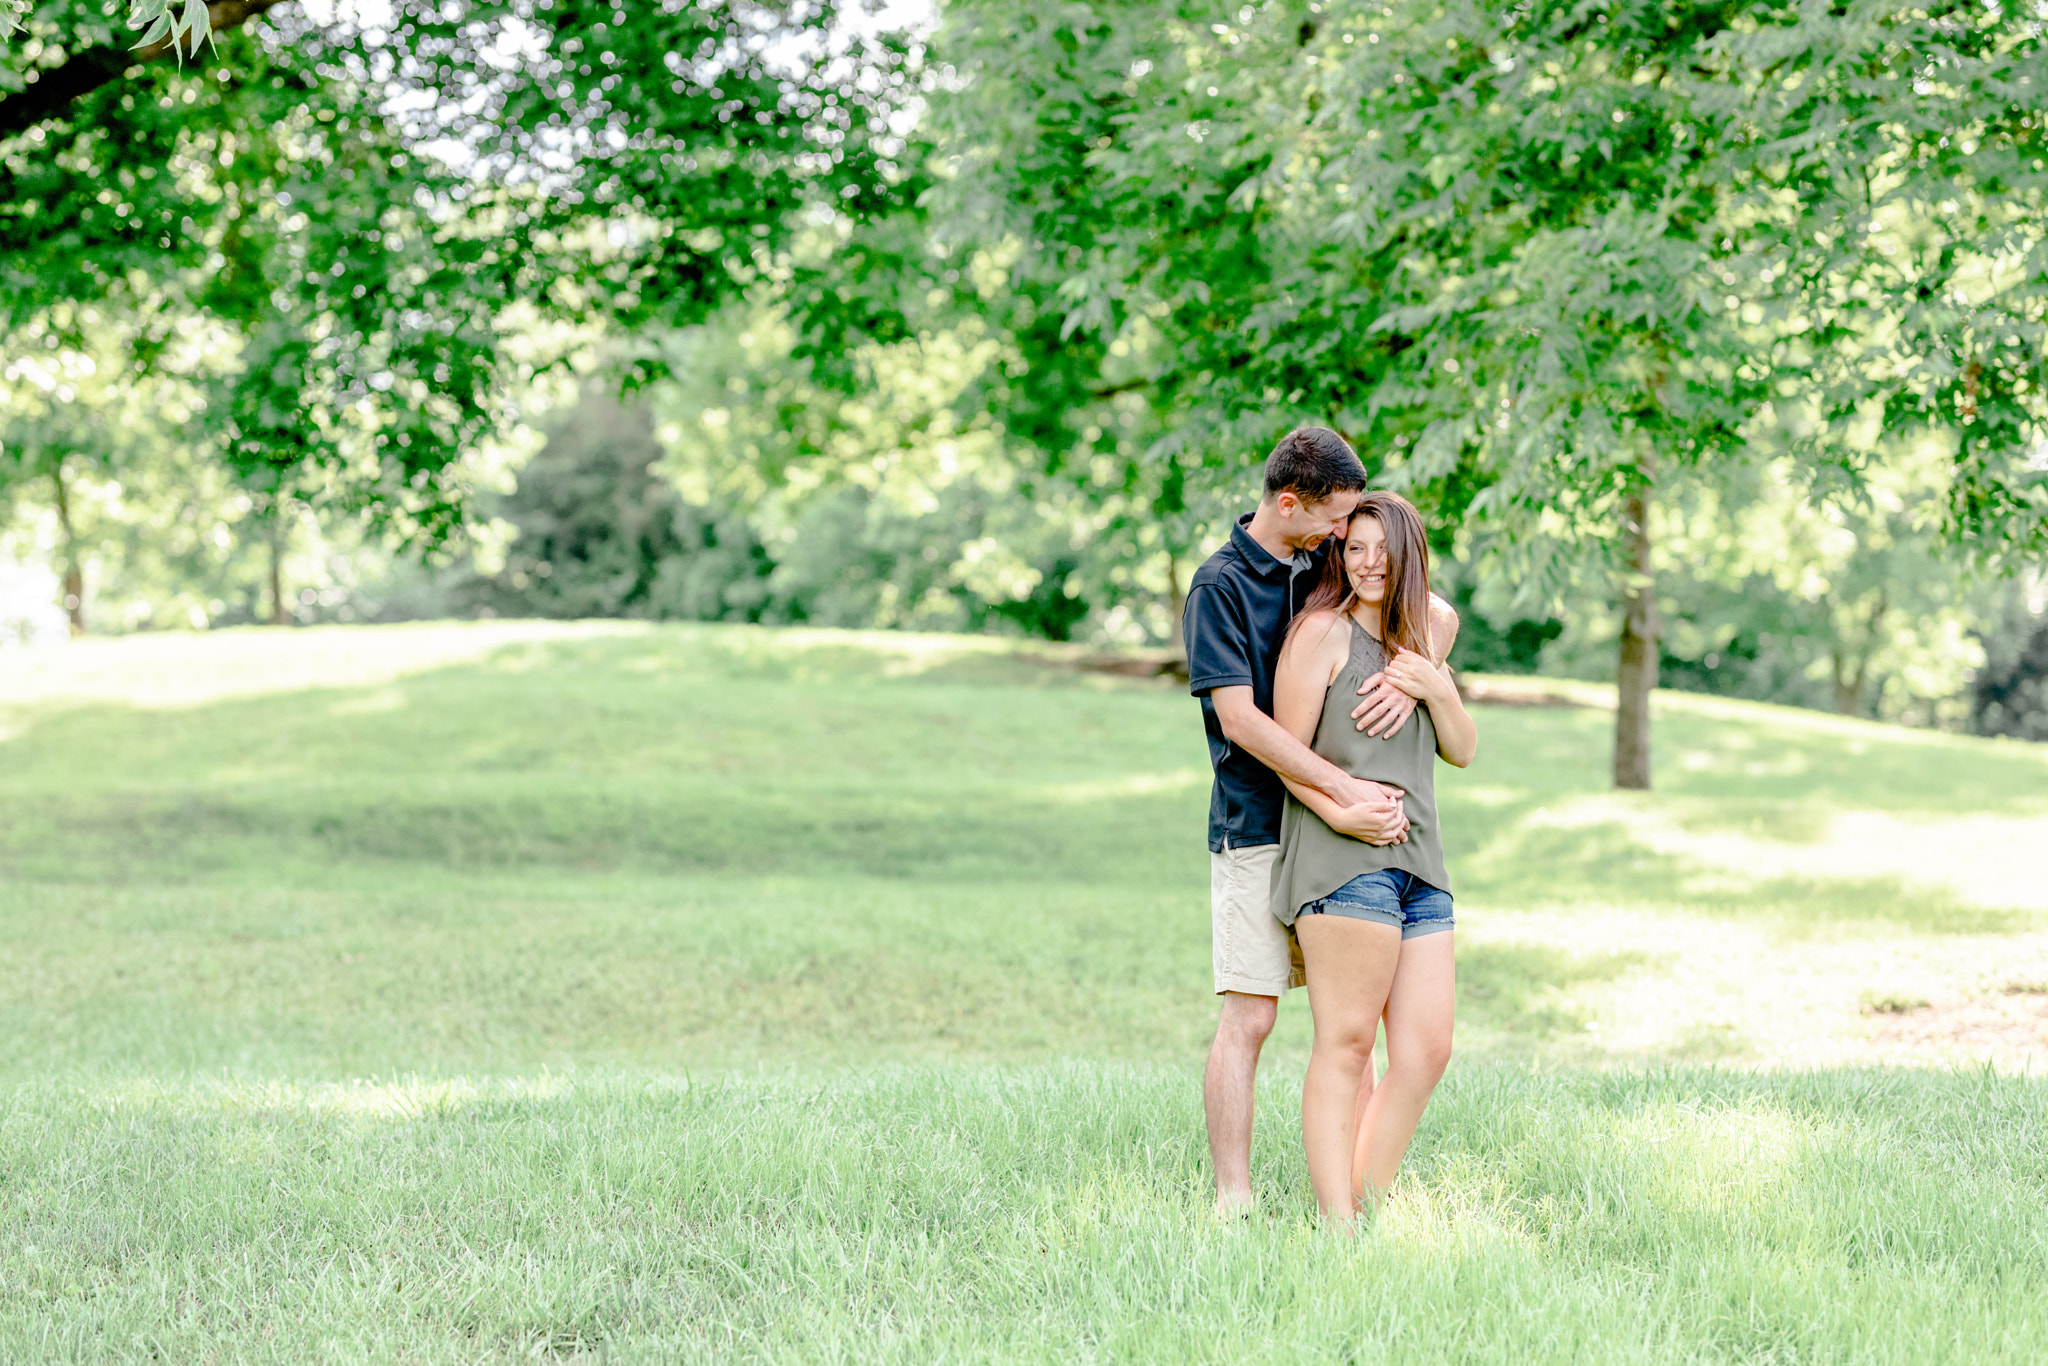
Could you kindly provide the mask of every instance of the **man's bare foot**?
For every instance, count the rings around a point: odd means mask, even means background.
[[[1249,1218],[1255,1211],[1255,1201],[1249,1193],[1219,1194],[1214,1207],[1214,1214],[1219,1221],[1226,1222],[1242,1221]]]

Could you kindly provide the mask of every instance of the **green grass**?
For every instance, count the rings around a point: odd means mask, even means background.
[[[1412,1192],[1364,1240],[1337,1240],[1299,1217],[1309,1194],[1275,1122],[1258,1148],[1266,1205],[1292,1215],[1221,1229],[1204,1212],[1199,1126],[1185,1074],[1169,1069],[1080,1064],[1029,1069],[879,1069],[822,1079],[622,1077],[449,1085],[137,1084],[88,1096],[56,1083],[19,1088],[0,1111],[9,1165],[2,1334],[18,1359],[481,1360],[575,1356],[630,1360],[933,1361],[2034,1361],[2048,1327],[2040,1189],[2048,1178],[2039,1090],[1988,1077],[1845,1073],[1774,1079],[1694,1072],[1566,1076],[1481,1067],[1454,1073],[1430,1111]]]
[[[1970,1034],[1994,1007],[2021,1024],[2048,975],[2048,914],[2030,892],[2048,800],[2043,749],[1897,731],[1767,708],[1660,696],[1656,794],[1607,794],[1605,712],[1485,706],[1480,763],[1443,781],[1460,915],[1460,1055],[1426,1118],[1398,1197],[1366,1238],[1345,1242],[1313,1227],[1293,1114],[1308,1026],[1290,999],[1261,1081],[1258,1219],[1228,1228],[1210,1222],[1196,1070],[1212,1026],[1202,825],[1207,771],[1192,703],[1171,687],[1103,678],[991,642],[712,628],[646,630],[497,625],[152,638],[0,660],[0,1360],[438,1361],[2030,1361],[2048,1333],[2048,1090],[2020,1033]],[[1895,828],[1989,851],[1922,871]],[[1920,1043],[1896,1035],[1924,1015],[1952,1020]]]

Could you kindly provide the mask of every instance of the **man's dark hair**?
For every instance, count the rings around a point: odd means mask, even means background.
[[[1305,426],[1290,433],[1279,442],[1267,460],[1265,471],[1265,495],[1269,498],[1283,492],[1293,492],[1304,504],[1318,504],[1339,491],[1363,491],[1367,485],[1366,471],[1350,445],[1337,432],[1322,426]]]

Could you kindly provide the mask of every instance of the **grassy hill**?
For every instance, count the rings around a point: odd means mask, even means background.
[[[1212,1025],[1202,822],[1208,778],[1194,705],[1174,687],[1079,671],[1070,655],[983,640],[732,628],[492,623],[125,639],[0,659],[0,1313],[0,1357],[273,1359],[1258,1360],[1342,1355],[1425,1360],[2022,1360],[2048,1333],[2048,1087],[2022,1072],[2048,1058],[2048,751],[1700,698],[1658,696],[1656,793],[1606,790],[1609,715],[1595,706],[1480,706],[1480,761],[1441,780],[1459,913],[1460,1055],[1421,1133],[1407,1185],[1370,1236],[1350,1245],[1311,1230],[1293,1125],[1307,1010],[1290,1000],[1265,1073],[1257,1161],[1267,1216],[1242,1229],[1209,1225],[1195,1070]],[[1895,1065],[1990,1061],[1977,1073]]]

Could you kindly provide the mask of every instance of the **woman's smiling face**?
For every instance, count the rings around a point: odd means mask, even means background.
[[[1388,563],[1384,528],[1376,516],[1358,514],[1351,521],[1343,548],[1343,564],[1353,591],[1366,603],[1381,604],[1386,597]]]

